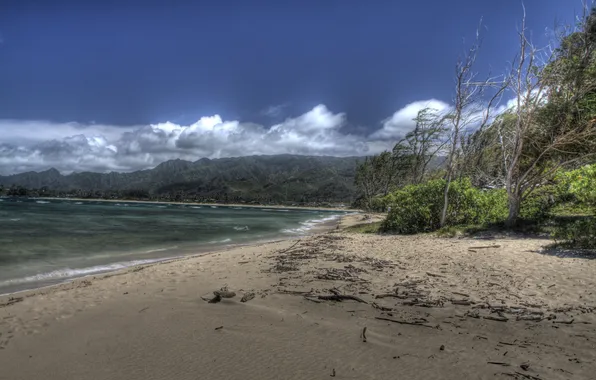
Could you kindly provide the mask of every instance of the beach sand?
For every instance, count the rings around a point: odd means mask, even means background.
[[[593,379],[596,367],[596,260],[548,255],[542,248],[550,241],[507,236],[485,240],[465,238],[439,238],[428,235],[410,236],[385,236],[347,233],[338,229],[296,240],[254,245],[130,269],[101,276],[89,277],[47,288],[0,297],[0,379],[129,379],[390,379]],[[214,304],[206,302],[223,286],[237,295]],[[342,226],[359,222],[363,216],[344,217]],[[242,303],[241,297],[254,292],[254,298]]]

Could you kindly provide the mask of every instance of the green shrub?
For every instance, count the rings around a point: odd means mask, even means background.
[[[570,223],[566,223],[555,226],[554,230],[551,236],[557,243],[559,245],[572,248],[583,248],[592,249],[596,248],[596,217],[587,217]]]
[[[556,191],[555,186],[544,186],[536,190],[524,199],[520,208],[520,219],[524,221],[538,222],[543,222],[551,216],[551,211],[556,203],[555,195]]]
[[[439,179],[416,185],[410,185],[389,195],[385,199],[391,210],[382,226],[382,231],[391,231],[404,234],[435,231],[440,228],[440,220],[444,199],[445,180]],[[449,194],[449,204],[446,223],[447,226],[496,223],[504,220],[507,214],[507,203],[505,190],[483,190],[473,187],[469,179],[461,179],[451,183]]]
[[[592,165],[587,165],[575,170],[560,173],[557,175],[558,187],[558,193],[569,198],[569,196],[573,197],[576,202],[590,208],[596,213],[596,164]]]

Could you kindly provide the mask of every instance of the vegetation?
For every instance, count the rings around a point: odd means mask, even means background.
[[[553,237],[569,246],[596,248],[596,97],[596,8],[586,8],[584,14],[576,27],[562,31],[556,44],[540,50],[529,41],[524,18],[519,34],[519,50],[508,71],[501,76],[479,80],[473,70],[480,43],[476,42],[456,65],[453,107],[440,113],[423,109],[416,119],[416,128],[394,147],[392,152],[383,152],[383,160],[394,164],[376,166],[370,165],[378,159],[371,157],[360,164],[357,173],[368,173],[355,182],[361,191],[374,178],[392,178],[382,192],[373,187],[362,193],[367,207],[374,211],[390,210],[381,230],[402,233],[439,231],[448,235],[464,230],[464,226],[480,226],[499,225],[510,228],[525,226],[549,226]],[[421,162],[440,156],[446,157],[446,165],[428,170]],[[412,144],[411,137],[422,130],[431,133]],[[503,97],[510,97],[507,108],[496,106]],[[582,212],[569,219],[569,210]],[[561,210],[567,211],[567,219],[557,214]],[[411,148],[420,146],[419,141],[423,142],[424,149]]]
[[[324,206],[328,204],[349,204],[356,199],[354,180],[357,165],[362,158],[315,157],[287,155],[255,156],[211,160],[203,159],[193,162],[178,160],[167,161],[150,170],[145,170],[128,173],[97,173],[85,172],[62,175],[55,169],[39,172],[24,173],[11,176],[0,176],[0,195],[19,196],[74,197],[81,198],[153,200],[160,201],[271,204],[287,204],[316,206]]]

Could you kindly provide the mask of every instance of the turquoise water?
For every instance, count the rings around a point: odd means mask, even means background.
[[[224,246],[303,235],[318,224],[338,218],[342,212],[218,206],[198,206],[192,205],[86,201],[20,199],[1,198],[0,203],[0,294],[43,286],[82,276],[219,248]]]

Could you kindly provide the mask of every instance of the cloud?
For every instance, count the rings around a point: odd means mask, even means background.
[[[415,127],[414,119],[417,117],[419,111],[426,108],[432,108],[439,112],[447,111],[450,107],[447,103],[434,99],[418,101],[409,104],[397,111],[390,117],[383,121],[383,127],[371,135],[371,138],[376,139],[400,138]]]
[[[391,149],[396,142],[415,126],[414,119],[420,110],[429,107],[444,113],[451,109],[450,105],[436,98],[409,103],[381,122],[376,131],[367,135],[344,133],[347,117],[344,113],[335,113],[321,104],[303,114],[269,126],[234,120],[224,120],[220,115],[206,116],[189,125],[183,125],[171,122],[137,126],[118,126],[98,124],[58,123],[35,121],[0,120],[0,174],[4,175],[33,170],[38,171],[53,167],[64,173],[86,171],[130,171],[152,168],[164,161],[177,158],[194,161],[204,157],[217,158],[253,155],[292,154],[307,155],[356,156],[370,155]],[[495,111],[501,112],[514,104],[510,101]]]
[[[237,121],[226,121],[219,115],[203,117],[193,124],[184,125],[168,122],[142,126],[127,127],[91,124],[83,125],[76,123],[53,123],[37,121],[22,121],[0,120],[0,130],[4,135],[0,149],[0,174],[10,174],[33,170],[38,171],[54,167],[65,173],[76,171],[129,171],[151,168],[166,160],[178,158],[194,161],[204,157],[215,158],[252,155],[295,154],[307,155],[358,156],[373,154],[392,147],[394,142],[390,140],[372,140],[364,136],[344,133],[341,129],[346,124],[346,114],[332,112],[324,105],[318,105],[306,113],[270,126]]]
[[[283,104],[270,106],[261,111],[261,115],[267,116],[272,118],[276,118],[281,116],[284,109],[288,107],[290,105],[286,103]]]

